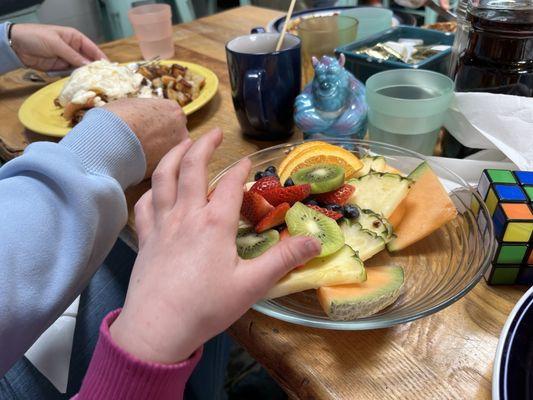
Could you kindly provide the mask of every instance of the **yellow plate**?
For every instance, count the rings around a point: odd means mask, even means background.
[[[22,124],[28,129],[34,132],[50,136],[61,137],[65,136],[71,128],[68,125],[68,121],[63,118],[61,114],[63,109],[59,108],[54,105],[54,100],[60,93],[68,78],[65,78],[44,87],[27,98],[20,108],[18,113],[18,117]],[[213,98],[217,91],[218,87],[218,79],[214,72],[206,68],[196,64],[177,60],[165,60],[160,62],[166,64],[178,63],[188,68],[193,72],[205,77],[206,81],[205,85],[200,92],[199,97],[184,107],[183,110],[187,116],[201,108]]]

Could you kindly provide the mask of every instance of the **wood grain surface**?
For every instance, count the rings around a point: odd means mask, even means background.
[[[489,399],[491,395],[491,379],[493,359],[500,331],[509,312],[524,290],[510,287],[489,287],[482,281],[466,296],[448,308],[429,317],[393,328],[360,332],[330,331],[302,327],[282,322],[251,311],[245,315],[231,327],[230,332],[272,375],[293,399]],[[218,126],[225,131],[225,140],[217,151],[210,166],[211,176],[233,161],[275,143],[250,141],[243,137],[233,110],[226,63],[224,44],[233,37],[247,33],[252,27],[265,26],[270,19],[279,16],[280,12],[254,7],[243,7],[175,27],[176,58],[198,63],[212,69],[220,78],[220,88],[215,98],[201,110],[190,116],[188,125],[193,139]],[[29,141],[47,139],[27,132],[17,120],[17,112],[24,99],[43,84],[27,83],[22,78],[24,71],[17,71],[0,78],[0,156],[4,161],[20,154]],[[105,44],[101,46],[111,60],[121,62],[139,60],[141,56],[136,40],[130,38]],[[148,181],[127,192],[128,203],[130,207],[149,186]],[[135,239],[131,213],[128,235],[134,245]],[[301,138],[297,133],[292,140]]]

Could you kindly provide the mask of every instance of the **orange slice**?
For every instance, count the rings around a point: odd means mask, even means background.
[[[332,146],[327,143],[320,141],[310,141],[294,147],[291,151],[283,160],[278,167],[278,171],[283,171],[287,165],[304,152],[314,147],[323,146]]]
[[[283,168],[280,168],[279,174],[281,182],[283,182],[291,175],[295,172],[303,168],[312,166],[316,164],[331,164],[341,166],[345,171],[345,179],[351,178],[359,169],[363,167],[363,163],[352,153],[340,147],[327,144],[319,146],[312,147],[298,155]]]

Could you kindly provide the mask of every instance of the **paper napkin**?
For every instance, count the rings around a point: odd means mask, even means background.
[[[56,388],[61,393],[66,393],[68,381],[69,368],[74,336],[74,332],[79,303],[79,296],[58,319],[43,333],[26,353],[25,356]]]
[[[486,93],[456,93],[454,101],[445,118],[445,126],[455,138],[465,146],[483,149],[498,149],[503,153],[522,170],[533,170],[533,98]]]

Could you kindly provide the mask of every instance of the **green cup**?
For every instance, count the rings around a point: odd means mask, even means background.
[[[453,98],[454,82],[446,76],[433,71],[412,69],[396,69],[382,72],[371,76],[366,82],[366,97],[368,105],[369,135],[371,140],[388,143],[407,148],[428,155],[432,155],[446,112]]]

